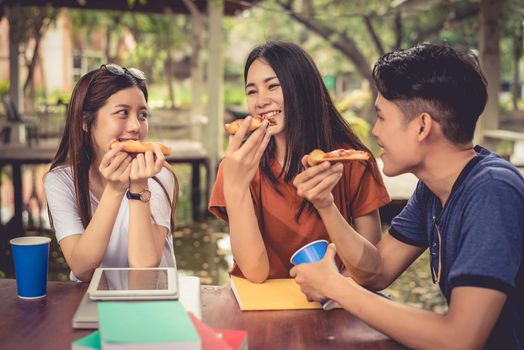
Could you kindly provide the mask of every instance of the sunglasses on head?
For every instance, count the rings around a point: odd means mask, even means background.
[[[126,72],[138,80],[145,80],[146,78],[145,73],[142,71],[136,68],[128,68],[122,67],[116,64],[111,63],[109,64],[104,64],[99,68],[104,68],[111,73],[115,75],[124,75],[127,73]]]

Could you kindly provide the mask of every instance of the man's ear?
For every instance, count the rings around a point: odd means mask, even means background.
[[[426,113],[421,113],[417,118],[418,135],[418,139],[421,140],[425,139],[429,134],[430,131],[433,125],[433,120],[430,115]]]

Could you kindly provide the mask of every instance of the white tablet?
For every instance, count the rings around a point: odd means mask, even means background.
[[[138,300],[161,299],[178,299],[178,281],[176,268],[96,268],[88,289],[90,299],[95,300]]]

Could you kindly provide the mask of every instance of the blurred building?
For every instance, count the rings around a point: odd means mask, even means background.
[[[34,72],[34,86],[45,90],[48,94],[57,91],[71,91],[76,81],[87,72],[98,67],[106,61],[106,49],[108,44],[105,35],[102,31],[95,31],[87,35],[81,33],[74,35],[72,19],[67,9],[62,9],[55,21],[44,34],[40,42],[39,59]],[[9,81],[9,25],[5,16],[0,22],[0,83]],[[123,40],[117,50],[131,51],[135,43],[129,33],[129,40]],[[23,84],[27,75],[27,68],[24,62],[20,59],[20,74]],[[31,55],[35,45],[34,38],[28,42],[28,51],[25,56]]]

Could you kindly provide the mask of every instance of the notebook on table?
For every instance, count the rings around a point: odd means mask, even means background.
[[[232,275],[230,280],[231,288],[242,312],[243,311],[256,310],[281,310],[304,309],[321,309],[321,305],[317,302],[309,302],[306,297],[301,291],[297,283],[292,278],[282,279],[269,279],[262,283],[253,283],[243,278]]]

